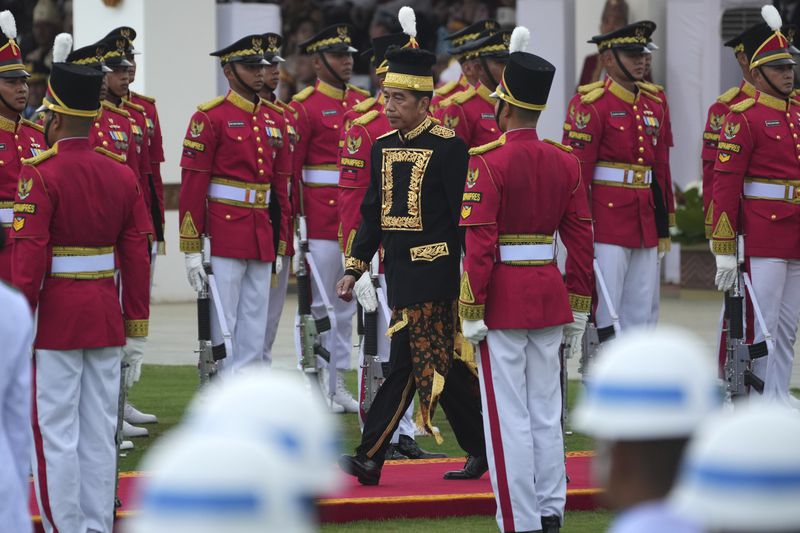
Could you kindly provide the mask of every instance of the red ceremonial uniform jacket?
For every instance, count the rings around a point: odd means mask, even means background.
[[[292,209],[288,192],[291,186],[293,167],[293,152],[287,129],[287,123],[284,108],[275,103],[262,99],[262,113],[267,126],[265,130],[269,143],[277,150],[274,163],[274,179],[282,179],[285,183],[281,186],[285,188],[286,194],[274,197],[277,201],[284,202],[280,206],[280,219],[278,231],[278,240],[276,250],[276,255],[285,255],[288,243],[292,241]]]
[[[581,164],[582,181],[589,192],[596,242],[617,245],[630,248],[653,247],[658,245],[653,194],[648,181],[647,171],[663,168],[667,159],[667,143],[663,104],[659,98],[642,89],[633,94],[608,77],[603,86],[583,96],[575,107],[570,127],[564,133],[564,142],[572,147]],[[598,167],[605,167],[601,172],[624,175],[624,184],[606,180],[597,180],[593,178]]]
[[[0,217],[3,229],[6,233],[5,245],[0,252],[0,280],[11,283],[12,232],[13,206],[23,160],[29,158],[37,156],[46,149],[46,144],[41,126],[24,119],[13,121],[0,116]]]
[[[449,103],[449,99],[456,94],[468,89],[471,86],[462,72],[458,80],[449,82],[434,90],[434,94],[431,100],[430,107],[430,111],[431,115],[440,120],[445,109]]]
[[[103,101],[101,110],[95,121],[89,137],[90,143],[96,150],[130,167],[134,171],[142,186],[141,170],[131,127],[130,114],[126,111],[113,105],[107,101]],[[142,187],[143,191],[148,189]]]
[[[200,252],[202,234],[211,236],[211,253],[215,256],[273,262],[276,256],[268,205],[271,195],[275,195],[282,209],[288,205],[287,182],[285,176],[290,170],[279,166],[283,159],[278,159],[280,148],[275,141],[274,126],[265,121],[271,116],[265,111],[262,99],[254,103],[231,90],[227,94],[201,105],[192,117],[183,144],[183,154],[181,159],[182,177],[179,205],[180,231],[180,249],[184,252]],[[225,194],[241,194],[239,199],[227,198]]]
[[[308,237],[314,239],[337,240],[339,227],[337,202],[338,198],[338,148],[345,112],[368,96],[366,92],[351,86],[346,90],[341,90],[318,80],[314,87],[308,87],[293,97],[290,107],[297,113],[295,128],[299,138],[294,151],[294,181],[303,183],[302,203],[307,222]],[[300,213],[300,199],[296,193],[294,199],[296,212]],[[313,173],[316,177],[310,183],[309,176]]]
[[[292,155],[292,176],[288,185],[290,216],[293,223],[297,213],[296,208],[300,203],[295,200],[295,192],[292,188],[296,185],[294,174],[296,164],[294,153],[298,139],[295,122],[297,118],[297,112],[286,103],[278,99],[273,102],[277,104],[284,110],[284,118],[286,122],[286,128],[289,144],[289,148]],[[286,255],[290,256],[294,256],[294,240],[291,235],[287,240]],[[289,228],[294,231],[293,225]]]
[[[25,162],[21,171],[15,206],[12,282],[24,293],[33,309],[39,311],[35,348],[55,350],[85,349],[124,345],[126,336],[148,336],[150,267],[147,253],[149,221],[138,180],[131,170],[94,151],[86,138],[69,138],[57,142],[53,148]],[[120,286],[114,280],[114,267],[103,271],[84,266],[85,271],[54,272],[54,259],[75,261],[85,260],[102,253],[115,255],[120,274]]]
[[[462,203],[460,226],[466,226],[466,249],[459,301],[459,314],[466,319],[484,319],[489,329],[535,329],[573,322],[572,310],[589,313],[593,286],[593,248],[592,225],[585,189],[581,183],[580,165],[567,146],[539,141],[535,128],[509,131],[494,143],[472,149]],[[507,249],[526,245],[551,247],[552,259],[500,259]],[[567,248],[566,283],[562,279],[555,258],[555,238],[557,231]]]
[[[342,148],[339,164],[339,213],[343,246],[343,250],[346,256],[350,256],[352,244],[361,221],[360,207],[370,184],[371,158],[371,150],[376,139],[392,129],[381,105],[376,105],[373,109],[353,121],[351,127],[346,133]]]
[[[151,189],[155,194],[161,219],[161,234],[156,233],[162,243],[164,238],[164,230],[163,226],[165,221],[164,194],[163,180],[161,174],[161,165],[165,160],[163,149],[163,141],[160,122],[154,98],[131,92],[128,98],[131,102],[143,108],[149,152],[149,160],[151,167]],[[158,253],[165,253],[161,249]]]
[[[730,255],[736,253],[736,236],[743,233],[745,257],[765,257],[800,260],[800,153],[800,104],[793,100],[779,99],[758,91],[753,99],[747,99],[732,107],[721,129],[713,180],[713,219],[712,246],[716,254]]]
[[[703,134],[703,139],[701,155],[702,163],[702,192],[705,221],[705,230],[706,238],[711,239],[713,215],[712,201],[713,191],[714,164],[717,159],[717,145],[725,118],[732,106],[755,95],[756,91],[755,87],[744,79],[739,86],[730,89],[718,97],[716,101],[708,109],[707,118]]]
[[[493,91],[479,83],[476,88],[470,88],[461,92],[452,98],[449,105],[445,108],[441,116],[442,125],[454,129],[457,135],[462,138],[468,147],[476,147],[496,140],[502,133],[497,125],[494,112],[494,99],[489,96]]]

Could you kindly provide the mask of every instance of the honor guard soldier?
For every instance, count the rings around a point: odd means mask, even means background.
[[[489,96],[497,85],[508,57],[510,31],[505,30],[494,32],[490,30],[480,38],[467,43],[457,50],[467,60],[474,60],[479,82],[473,87],[450,98],[441,115],[442,124],[455,130],[456,134],[463,139],[469,148],[486,144],[497,139],[501,134],[494,115],[494,100]]]
[[[711,239],[713,216],[713,210],[712,203],[714,168],[717,157],[717,145],[724,120],[731,107],[748,98],[752,98],[755,94],[756,90],[754,86],[747,56],[742,41],[744,32],[724,42],[725,46],[733,49],[737,61],[742,71],[742,80],[739,86],[733,87],[722,93],[708,109],[706,122],[703,134],[701,156],[703,169],[702,174],[702,191],[705,225],[705,235],[707,239]]]
[[[88,138],[99,109],[103,76],[96,68],[54,62],[44,102],[46,142],[51,148],[23,164],[15,202],[12,278],[37,314],[37,330],[34,345],[33,431],[35,451],[33,468],[38,502],[45,531],[111,531],[113,526],[116,469],[115,436],[121,375],[122,346],[136,338],[142,340],[148,335],[149,263],[145,252],[151,228],[138,180],[131,170],[94,151]],[[119,285],[115,280],[115,269],[119,269]]]
[[[302,208],[302,215],[306,217],[310,253],[316,268],[312,268],[312,313],[319,318],[326,314],[326,300],[333,308],[332,329],[322,335],[324,346],[331,355],[331,363],[336,370],[335,391],[330,391],[334,401],[348,412],[357,412],[358,407],[338,370],[349,370],[352,347],[352,318],[356,308],[353,304],[337,299],[335,291],[336,282],[343,274],[342,255],[338,242],[338,147],[345,112],[370,94],[349,84],[353,65],[352,54],[357,51],[352,45],[352,28],[346,24],[338,24],[327,28],[299,46],[304,54],[311,55],[317,80],[313,87],[308,87],[293,97],[290,105],[297,114],[295,125],[299,139],[295,149],[295,180],[302,183],[302,192],[295,195],[294,203]],[[321,370],[319,377],[322,390],[327,394],[332,380],[328,374],[328,363],[320,360]]]
[[[180,249],[185,253],[187,276],[192,287],[199,291],[207,280],[203,264],[203,253],[210,255],[216,284],[218,299],[211,297],[227,324],[221,324],[217,313],[212,313],[211,330],[214,347],[223,344],[222,333],[226,326],[231,334],[232,353],[228,353],[223,368],[227,371],[237,371],[248,365],[262,360],[267,319],[271,268],[276,256],[269,210],[270,198],[273,194],[283,210],[288,204],[286,177],[276,174],[276,163],[280,148],[273,142],[268,117],[258,94],[263,85],[265,60],[262,35],[251,35],[211,54],[219,59],[230,89],[226,94],[199,106],[191,120],[184,139],[181,163],[182,173],[179,214],[180,224]],[[288,239],[288,227],[280,240]],[[212,246],[210,252],[201,248],[206,245]]]
[[[539,139],[535,126],[546,103],[556,68],[544,59],[524,51],[530,38],[527,28],[517,27],[511,36],[510,55],[496,92],[498,124],[505,133],[492,143],[471,149],[459,225],[466,227],[466,248],[459,301],[465,339],[480,346],[479,364],[484,427],[492,484],[497,503],[497,521],[500,531],[558,531],[563,518],[566,495],[566,479],[561,422],[562,401],[559,352],[562,342],[578,354],[591,303],[593,250],[591,216],[578,162],[568,146]],[[555,236],[558,231],[568,251],[565,282],[555,261]]]
[[[468,58],[460,52],[463,47],[476,40],[493,32],[499,31],[500,25],[496,20],[486,19],[476,22],[444,38],[450,43],[448,51],[450,55],[457,59],[461,68],[461,75],[457,81],[450,82],[435,90],[431,103],[431,113],[435,118],[440,119],[444,110],[450,102],[452,97],[478,85],[479,81],[478,71],[480,67],[476,57]]]
[[[732,107],[721,128],[714,173],[712,249],[716,257],[717,268],[716,281],[718,288],[726,291],[750,277],[752,286],[747,288],[759,305],[764,319],[747,331],[748,340],[756,344],[765,343],[769,355],[753,360],[753,373],[764,381],[763,395],[768,399],[790,402],[789,386],[794,355],[793,347],[800,316],[800,234],[797,230],[797,222],[800,218],[800,179],[800,105],[790,98],[794,83],[793,61],[786,39],[780,31],[781,18],[774,6],[764,6],[761,11],[765,22],[741,37],[757,93]],[[744,258],[744,265],[740,270],[739,259]],[[772,342],[765,336],[771,334]]]
[[[293,164],[293,154],[288,127],[286,108],[279,103],[274,93],[280,80],[280,66],[285,60],[279,55],[282,39],[280,35],[273,33],[262,34],[265,60],[270,64],[265,67],[264,83],[259,93],[262,103],[262,110],[267,126],[266,132],[270,142],[277,150],[274,165],[274,177],[286,181],[287,192],[291,187]],[[273,265],[274,277],[270,287],[268,319],[266,325],[265,341],[262,358],[265,364],[272,365],[271,349],[275,339],[288,285],[289,270],[287,252],[288,243],[292,242],[293,222],[291,200],[287,194],[285,206],[280,204],[276,197],[271,203],[269,211],[272,228],[276,259]]]
[[[608,76],[603,85],[582,96],[564,133],[564,142],[570,145],[580,161],[584,185],[590,193],[595,239],[595,255],[598,265],[596,322],[601,342],[613,337],[615,324],[612,320],[614,312],[618,313],[621,329],[652,323],[651,312],[657,278],[659,229],[668,224],[662,191],[666,188],[667,140],[664,126],[664,108],[661,99],[636,85],[642,80],[645,69],[644,55],[650,53],[647,44],[655,27],[654,22],[642,21],[591,39],[597,45]]]
[[[6,245],[0,252],[0,280],[10,282],[11,278],[11,247],[13,242],[10,238],[14,219],[13,206],[22,159],[37,156],[46,148],[41,127],[20,117],[28,101],[28,89],[27,80],[30,76],[22,62],[20,49],[16,42],[16,25],[13,15],[10,11],[2,11],[0,15],[0,29],[5,37],[5,44],[0,50],[0,224],[8,237]]]
[[[387,117],[396,129],[378,138],[372,149],[370,184],[361,207],[362,220],[346,261],[346,273],[336,286],[340,298],[351,299],[354,287],[359,301],[367,311],[374,311],[379,303],[369,273],[369,263],[380,246],[384,253],[388,305],[392,309],[390,369],[367,414],[360,444],[354,456],[342,456],[339,463],[343,470],[366,485],[378,484],[390,437],[417,390],[421,424],[429,434],[435,434],[431,424],[432,409],[437,398],[453,428],[460,445],[473,459],[457,478],[480,477],[485,471],[485,451],[480,411],[471,398],[470,384],[461,374],[449,375],[457,325],[456,308],[461,242],[458,219],[467,163],[467,148],[451,129],[436,124],[427,116],[434,84],[431,69],[436,59],[433,54],[422,49],[394,47],[387,51],[388,71],[383,83]]]

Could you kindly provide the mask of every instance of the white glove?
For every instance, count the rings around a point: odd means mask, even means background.
[[[126,337],[126,343],[123,349],[123,359],[128,365],[125,377],[125,384],[128,389],[141,378],[140,377],[142,364],[144,355],[144,349],[146,342],[146,337]]]
[[[564,326],[563,338],[563,342],[567,350],[564,356],[568,359],[574,356],[581,357],[582,347],[582,341],[588,319],[588,313],[573,311],[573,322],[569,323]]]
[[[203,286],[207,279],[207,276],[202,264],[202,253],[185,253],[185,265],[188,282],[197,293],[202,290]]]
[[[732,287],[735,281],[737,273],[737,267],[738,263],[735,255],[718,255],[715,257],[717,270],[716,273],[715,280],[718,290],[722,291],[726,291]]]
[[[484,340],[488,332],[488,328],[483,319],[475,320],[468,320],[464,319],[462,323],[462,334],[465,339],[474,344],[477,344]]]
[[[659,263],[660,263],[665,256],[666,254],[666,251],[658,251],[657,255]]]
[[[296,234],[293,239],[293,245],[295,253],[292,257],[292,272],[297,274],[300,269],[300,242]]]
[[[378,303],[376,290],[372,283],[372,280],[369,272],[364,272],[360,278],[356,282],[354,286],[354,291],[358,301],[361,305],[365,312],[372,312],[376,311]]]
[[[284,267],[284,260],[285,256],[283,255],[277,255],[274,263],[275,267],[275,273],[276,275],[280,275]]]

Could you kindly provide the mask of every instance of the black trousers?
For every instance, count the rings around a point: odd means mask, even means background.
[[[412,367],[409,332],[410,328],[406,327],[393,334],[390,347],[390,370],[383,383],[378,391],[365,420],[361,442],[356,451],[357,455],[367,457],[383,465],[386,450],[401,418],[414,398],[416,389]],[[483,429],[480,396],[477,379],[462,361],[455,359],[446,379],[439,403],[452,427],[459,445],[471,456],[485,456],[486,452]]]

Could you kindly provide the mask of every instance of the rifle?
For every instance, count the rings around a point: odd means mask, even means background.
[[[381,362],[378,352],[378,313],[377,308],[374,312],[363,312],[364,338],[363,346],[364,352],[362,370],[362,391],[360,408],[363,420],[365,418],[384,379]],[[376,291],[380,289],[379,278],[379,261],[377,252],[370,265],[370,278]]]
[[[585,382],[590,367],[600,344],[598,332],[595,324],[588,320],[582,341],[582,348],[581,357],[579,363],[579,372],[582,377],[582,381]]]
[[[206,280],[201,291],[199,291],[197,299],[197,312],[199,353],[198,369],[201,386],[213,379],[218,371],[217,362],[225,358],[227,354],[225,343],[214,347],[211,338],[211,300],[213,277],[213,271],[211,265],[211,257],[210,236],[202,235],[202,261],[204,270],[206,274]],[[223,336],[230,336],[227,332],[227,326],[220,324],[223,331]]]
[[[126,374],[130,365],[123,358],[121,364],[120,385],[118,401],[118,415],[115,432],[116,461],[115,472],[115,492],[114,513],[116,519],[118,510],[121,508],[122,503],[119,497],[119,461],[121,453],[121,446],[124,439],[123,432],[124,407],[126,403],[127,393],[127,384]]]

